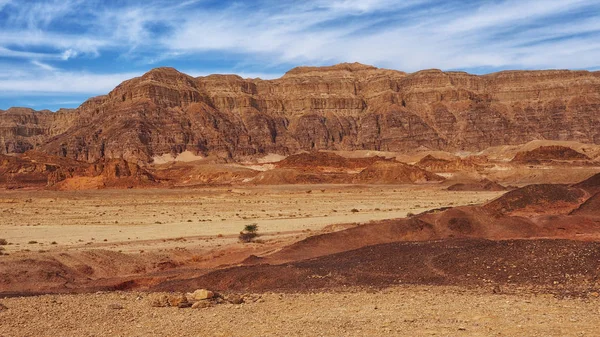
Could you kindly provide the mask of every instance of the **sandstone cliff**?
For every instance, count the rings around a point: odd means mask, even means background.
[[[29,108],[11,108],[5,111],[0,109],[0,154],[15,153],[21,153],[38,147],[45,143],[49,138],[63,133],[72,126],[75,119],[76,110],[70,109],[62,109],[54,113],[48,110],[36,111]]]
[[[20,125],[30,125],[26,135],[13,131],[3,133],[5,152],[22,152],[33,145],[50,154],[91,162],[106,158],[121,158],[135,162],[151,162],[153,157],[168,153],[175,155],[184,151],[235,158],[266,153],[290,154],[302,150],[355,150],[406,151],[421,147],[445,150],[480,150],[490,146],[523,143],[536,139],[569,140],[600,144],[600,72],[555,70],[549,71],[509,71],[480,76],[465,73],[427,70],[409,74],[354,63],[325,67],[300,67],[291,70],[281,78],[274,80],[246,79],[233,75],[216,75],[194,78],[171,68],[157,68],[140,77],[125,81],[107,95],[93,98],[82,104],[60,128],[46,126],[52,124],[28,121],[12,122],[5,112],[0,113],[0,125],[13,122],[11,130],[20,130]]]

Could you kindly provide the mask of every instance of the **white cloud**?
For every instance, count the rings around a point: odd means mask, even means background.
[[[22,62],[22,68],[0,65],[0,90],[20,92],[106,93],[121,81],[139,73],[98,74],[68,70],[75,57],[78,64],[108,55],[121,55],[117,60],[123,68],[135,63],[176,65],[179,60],[186,60],[185,67],[196,76],[208,74],[202,64],[203,57],[208,54],[213,55],[212,68],[220,68],[222,73],[240,72],[242,77],[275,78],[281,74],[269,72],[269,68],[300,64],[327,64],[355,61],[414,72],[424,68],[458,69],[549,68],[598,68],[600,57],[600,18],[597,14],[600,8],[597,0],[505,0],[472,2],[424,0],[331,0],[268,2],[235,2],[215,8],[203,7],[203,1],[174,2],[165,0],[106,2],[99,0],[61,0],[15,1],[0,0],[0,10],[10,11],[9,19],[0,23],[0,57]],[[234,60],[232,70],[214,63],[214,54]],[[580,11],[587,15],[569,20],[567,16]],[[188,65],[195,58],[199,59],[197,67]],[[115,58],[99,60],[108,65]],[[252,72],[246,71],[244,65],[252,65]]]
[[[263,11],[248,12],[235,7],[216,13],[190,13],[180,19],[181,23],[173,32],[160,40],[166,49],[186,53],[200,53],[206,51],[247,54],[270,63],[332,63],[346,61],[356,61],[412,71],[433,67],[445,69],[487,67],[554,67],[567,65],[570,69],[597,66],[600,54],[588,45],[595,45],[596,36],[573,39],[571,35],[597,31],[600,20],[598,16],[566,24],[556,21],[554,17],[597,4],[590,0],[544,0],[483,2],[475,7],[465,7],[452,2],[441,6],[424,6],[411,10],[410,6],[423,5],[428,1],[363,1],[341,0],[295,5],[274,14]],[[593,56],[567,52],[564,57],[535,43],[544,37],[556,39],[565,38],[572,51],[580,49],[593,52]],[[370,27],[380,23],[373,17],[344,24],[346,15],[358,16],[375,11],[392,12],[384,26],[375,29]],[[549,44],[558,47],[566,46],[564,41],[553,41]],[[515,27],[523,28],[512,32]]]
[[[80,53],[70,48],[66,50],[61,54],[61,59],[65,61],[75,57]]]
[[[53,67],[46,69],[37,64],[41,71],[37,71],[18,69],[13,70],[0,77],[0,92],[4,95],[13,95],[23,93],[34,94],[55,93],[84,94],[95,95],[107,93],[123,81],[141,75],[140,73],[128,73],[97,74],[86,72],[74,72],[56,71]]]
[[[44,70],[49,71],[53,71],[54,73],[58,69],[48,64],[40,62],[41,61],[32,60],[34,61],[31,61],[32,64]]]

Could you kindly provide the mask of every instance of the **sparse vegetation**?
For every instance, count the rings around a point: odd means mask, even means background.
[[[360,211],[358,209],[354,208],[350,211],[353,213],[357,213]]]
[[[242,231],[240,232],[239,237],[238,236],[240,242],[247,243],[251,242],[255,240],[255,238],[259,236],[258,231],[258,225],[254,223],[255,224],[246,225]]]
[[[34,240],[32,240],[27,243],[29,244],[37,244],[38,242]]]
[[[0,239],[0,246],[4,245],[8,245],[8,241],[5,239]]]

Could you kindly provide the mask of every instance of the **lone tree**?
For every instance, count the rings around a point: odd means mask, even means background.
[[[243,230],[240,232],[239,237],[239,241],[242,242],[247,243],[252,242],[255,238],[259,236],[258,231],[258,225],[254,223],[254,224],[245,225]]]

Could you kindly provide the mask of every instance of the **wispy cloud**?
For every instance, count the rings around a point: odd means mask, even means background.
[[[30,62],[36,68],[27,68],[15,67],[0,74],[0,96],[16,96],[36,94],[63,93],[96,95],[94,94],[107,93],[120,83],[125,80],[141,75],[141,72],[107,73],[98,73],[67,71],[61,70],[44,63],[37,61]],[[0,67],[7,69],[8,65],[0,63]]]
[[[10,60],[7,67],[12,70],[16,62],[29,77],[13,77],[13,85],[1,74],[0,90],[31,92],[106,92],[126,75],[141,73],[154,66],[168,65],[203,75],[211,72],[240,73],[247,76],[272,78],[288,68],[303,64],[329,64],[347,61],[355,61],[408,71],[415,71],[425,68],[458,69],[482,72],[514,68],[561,68],[598,69],[600,61],[600,5],[597,0],[508,0],[486,1],[393,0],[231,1],[192,0],[180,2],[165,0],[42,0],[20,1],[0,0],[0,32],[0,62]]]
[[[59,70],[58,69],[45,63],[35,60],[34,60],[30,63],[44,70],[49,71],[55,72]]]

